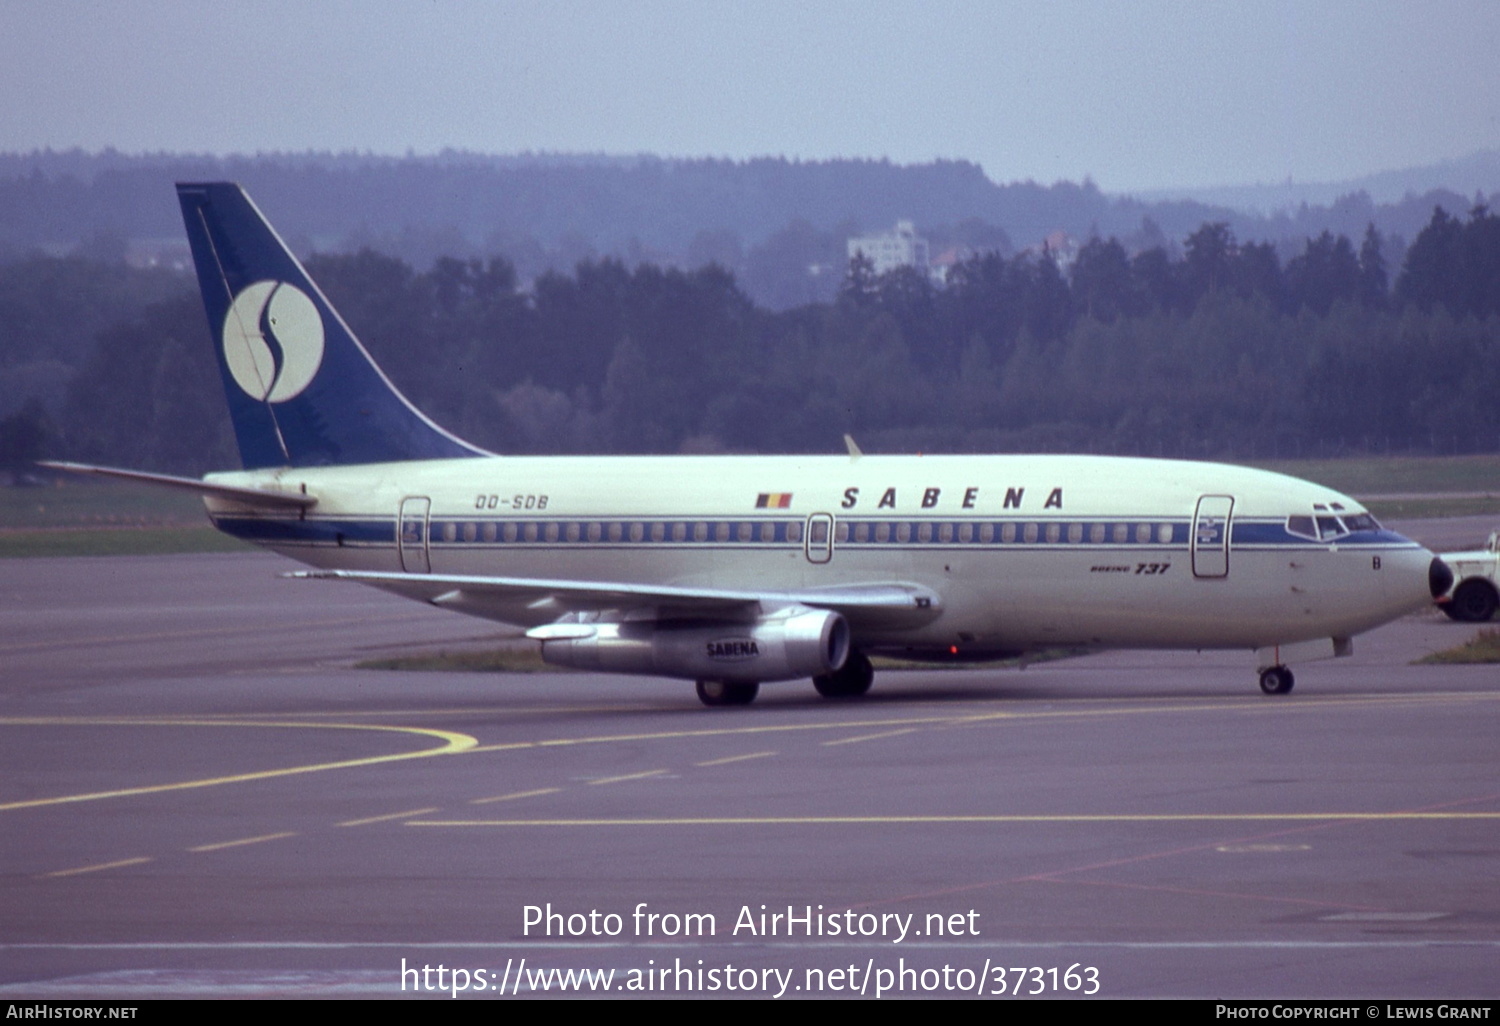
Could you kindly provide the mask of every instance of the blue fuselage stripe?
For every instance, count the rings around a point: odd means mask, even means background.
[[[776,546],[802,547],[807,529],[804,519],[611,518],[607,519],[432,517],[427,525],[425,542],[432,548],[561,547],[576,549],[671,546],[752,549]],[[1192,522],[1180,519],[1065,519],[1023,518],[957,520],[842,517],[832,544],[839,549],[1030,547],[1117,550],[1189,546]],[[215,518],[216,527],[234,536],[262,544],[390,546],[397,544],[397,517],[342,516],[219,516]],[[1362,531],[1323,541],[1288,532],[1284,522],[1242,520],[1233,523],[1231,547],[1247,549],[1319,549],[1332,545],[1389,548],[1414,548],[1410,540],[1390,531]],[[422,543],[419,535],[405,539],[408,545]]]

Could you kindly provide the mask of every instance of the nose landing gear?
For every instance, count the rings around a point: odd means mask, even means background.
[[[1261,690],[1268,695],[1279,695],[1289,693],[1294,685],[1294,677],[1292,671],[1284,665],[1279,665],[1263,669],[1260,674],[1259,681]]]

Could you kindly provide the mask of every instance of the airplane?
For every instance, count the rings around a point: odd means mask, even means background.
[[[67,463],[50,466],[192,490],[217,528],[310,565],[290,576],[360,582],[441,608],[498,621],[539,642],[544,661],[568,668],[689,679],[706,706],[748,705],[763,683],[809,678],[825,698],[854,698],[871,688],[875,654],[934,661],[981,662],[1057,648],[1241,649],[1253,654],[1262,692],[1285,695],[1295,684],[1288,662],[1350,654],[1353,636],[1423,606],[1452,585],[1446,566],[1420,545],[1381,526],[1358,502],[1331,489],[1281,474],[1215,463],[1081,455],[865,456],[846,435],[847,456],[496,456],[452,435],[415,408],[387,378],[240,185],[214,181],[176,186],[244,469],[197,479]]]

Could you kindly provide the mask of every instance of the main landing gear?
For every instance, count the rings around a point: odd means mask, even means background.
[[[1288,693],[1292,690],[1295,680],[1292,672],[1287,666],[1272,666],[1261,671],[1259,681],[1261,690],[1268,695],[1279,695]]]
[[[826,698],[849,698],[861,696],[868,692],[872,684],[874,671],[869,659],[861,652],[851,651],[840,669],[830,674],[813,677],[814,685],[819,694]]]
[[[736,706],[747,705],[753,702],[758,693],[759,684],[755,682],[734,682],[719,680],[697,680],[696,691],[701,702],[707,706]]]

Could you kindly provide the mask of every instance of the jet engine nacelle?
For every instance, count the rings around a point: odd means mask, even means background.
[[[850,630],[844,617],[836,612],[798,608],[746,622],[728,621],[706,625],[700,621],[676,625],[668,621],[552,625],[529,633],[542,639],[542,657],[547,663],[594,671],[652,674],[691,679],[709,679],[736,682],[761,682],[803,678],[833,673],[842,667],[850,651]]]

